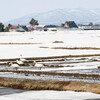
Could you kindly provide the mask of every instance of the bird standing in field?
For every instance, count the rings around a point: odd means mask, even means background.
[[[32,67],[33,66],[39,68],[41,70],[42,67],[44,67],[44,65],[36,62],[37,61],[33,61]]]
[[[17,64],[22,66],[24,63],[22,61],[18,60],[16,60]]]
[[[18,68],[19,68],[21,67],[17,64],[13,64],[12,62],[8,64],[12,67],[13,67],[13,70],[14,68],[17,72]]]
[[[25,62],[27,60],[23,58],[22,59],[22,54],[20,54],[20,61]]]

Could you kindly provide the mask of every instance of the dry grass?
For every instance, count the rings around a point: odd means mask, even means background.
[[[75,67],[72,65],[66,65],[68,66],[64,66],[67,67]]]
[[[21,79],[7,78],[0,78],[0,86],[3,87],[10,87],[16,89],[32,90],[65,90],[62,88],[70,83],[71,82],[66,82],[62,81],[62,82],[57,81],[53,81],[47,80],[48,81],[39,80],[35,80],[25,79]]]
[[[85,92],[91,92],[95,93],[100,94],[100,84],[98,83],[99,84],[93,83],[79,82],[75,82],[67,81],[69,82],[65,81],[59,81],[43,80],[38,80],[22,79],[6,78],[0,78],[0,86],[3,87],[8,87],[16,89],[31,90],[51,90],[66,91],[70,91]]]
[[[41,46],[38,48],[48,48],[50,47]]]
[[[0,43],[0,45],[26,45],[39,44],[43,44],[41,43]]]
[[[62,41],[55,41],[52,43],[65,43]]]
[[[72,50],[100,50],[100,48],[92,47],[71,47],[73,48],[65,47],[53,47],[50,49],[63,49],[67,50],[65,49]]]
[[[100,66],[99,66],[96,68],[100,69]]]
[[[58,67],[63,67],[65,66],[57,65],[46,65],[49,67],[53,67],[60,68]]]
[[[53,67],[57,68],[62,67],[75,67],[70,65],[65,66],[61,65],[47,65],[47,67]],[[45,64],[45,66],[46,66],[46,65]]]

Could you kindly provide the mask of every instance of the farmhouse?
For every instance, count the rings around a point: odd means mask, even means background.
[[[35,27],[28,27],[28,31],[36,31],[39,30]]]
[[[45,25],[44,28],[44,32],[45,30],[52,31],[57,31],[57,26],[55,25]]]
[[[26,31],[28,31],[28,29],[25,25],[21,25],[22,28]]]
[[[66,21],[64,25],[64,28],[78,28],[78,27],[74,21]]]
[[[100,30],[100,25],[79,25],[79,28],[85,30]]]
[[[9,28],[9,32],[25,32],[26,30],[24,26],[16,25],[18,26],[12,26]]]

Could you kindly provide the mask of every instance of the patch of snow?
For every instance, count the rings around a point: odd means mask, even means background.
[[[100,95],[98,94],[91,93],[87,92],[79,92],[65,91],[30,91],[16,90],[8,88],[2,88],[1,86],[0,91],[0,100],[84,100],[91,99],[95,100],[98,99],[98,100],[100,99]],[[8,91],[10,92],[7,92]]]

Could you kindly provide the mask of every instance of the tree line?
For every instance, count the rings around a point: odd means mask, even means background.
[[[8,24],[8,26],[6,26],[6,28],[2,22],[0,22],[0,31],[8,32],[9,31],[9,29],[12,25],[11,24]],[[39,25],[38,20],[36,20],[33,18],[29,22],[29,23],[32,28],[36,25]],[[5,27],[5,28],[4,28]]]

